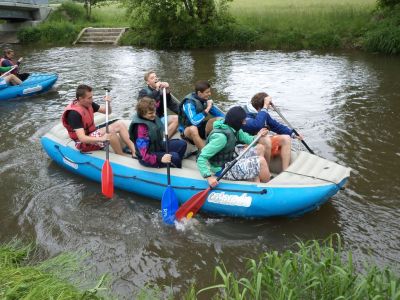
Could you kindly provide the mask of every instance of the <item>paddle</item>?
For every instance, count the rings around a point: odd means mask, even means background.
[[[103,195],[109,198],[113,197],[114,188],[113,181],[113,174],[111,166],[109,160],[109,146],[110,142],[106,141],[105,145],[106,149],[106,159],[103,165],[102,170],[102,191]],[[109,132],[108,125],[108,118],[109,116],[108,111],[109,103],[108,98],[108,94],[110,90],[106,88],[104,88],[106,92],[106,131],[107,135]]]
[[[294,133],[298,136],[300,136],[298,132],[291,125],[281,113],[277,107],[271,102],[270,103],[271,106],[278,114],[289,127],[292,128]],[[304,140],[301,140],[301,142],[307,149],[311,154],[314,154],[314,151],[308,146]]]
[[[178,201],[174,191],[171,186],[170,171],[170,163],[167,163],[167,187],[162,197],[161,202],[161,206],[162,218],[165,224],[174,224],[175,218],[175,213],[178,208]],[[166,154],[169,154],[168,137],[168,114],[167,109],[166,90],[167,89],[163,88],[163,96],[164,116],[164,120],[165,142]]]
[[[1,75],[0,78],[7,76],[8,74],[18,67],[18,65],[14,65],[13,67],[12,65],[12,68]]]
[[[180,221],[184,216],[188,219],[192,218],[198,211],[202,206],[206,200],[208,193],[212,188],[210,185],[206,190],[200,192],[191,197],[190,199],[180,206],[175,215],[177,220]],[[260,139],[261,135],[258,135],[246,149],[237,157],[233,161],[227,168],[223,169],[222,173],[217,177],[217,182],[234,166],[251,147]]]

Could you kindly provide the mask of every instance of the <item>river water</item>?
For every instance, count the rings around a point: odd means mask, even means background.
[[[243,271],[246,258],[256,258],[264,251],[289,249],[298,240],[323,239],[333,233],[339,233],[343,239],[345,248],[354,251],[354,259],[359,266],[365,259],[381,266],[389,265],[398,272],[400,259],[400,195],[398,168],[400,164],[400,89],[399,80],[400,58],[358,53],[320,53],[305,51],[287,53],[276,51],[186,51],[170,52],[124,47],[105,46],[40,49],[16,49],[16,54],[24,57],[23,70],[30,72],[56,72],[60,77],[54,89],[46,94],[26,99],[0,102],[0,242],[6,242],[15,237],[35,241],[48,257],[61,252],[80,249],[91,252],[87,262],[93,266],[93,278],[104,273],[112,274],[111,292],[119,297],[130,298],[148,283],[171,287],[179,296],[194,282],[199,288],[212,284],[214,266],[223,262],[228,270]],[[352,175],[345,191],[341,191],[319,210],[298,218],[283,218],[252,220],[199,216],[193,223],[182,230],[166,227],[161,223],[159,202],[117,190],[112,201],[107,201],[102,197],[100,185],[72,174],[54,164],[41,148],[40,139],[59,120],[64,107],[73,99],[76,86],[83,82],[94,87],[96,100],[102,99],[102,87],[112,87],[113,112],[124,118],[131,118],[138,91],[144,85],[143,74],[150,69],[157,70],[159,77],[170,84],[175,95],[181,97],[192,90],[194,82],[201,79],[211,80],[213,87],[213,97],[224,110],[234,103],[246,103],[256,92],[267,91],[285,116],[304,136],[310,147],[320,155],[352,168]]]

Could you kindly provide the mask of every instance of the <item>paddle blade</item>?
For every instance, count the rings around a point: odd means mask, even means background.
[[[207,198],[208,192],[209,192],[211,188],[210,187],[205,190],[198,193],[193,196],[178,209],[175,215],[176,215],[176,218],[179,222],[182,218],[186,217],[188,219],[189,219],[195,215],[202,206],[206,200]]]
[[[174,192],[174,191],[170,185],[168,185],[162,197],[161,204],[162,220],[163,218],[164,223],[169,224],[174,224],[175,218],[175,212],[177,211],[178,207],[178,200]]]
[[[103,195],[109,198],[112,198],[113,196],[114,189],[113,180],[113,174],[111,166],[109,160],[106,160],[102,168],[102,179],[101,184],[102,182],[102,191]]]

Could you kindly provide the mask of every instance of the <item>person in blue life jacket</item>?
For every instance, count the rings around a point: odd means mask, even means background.
[[[136,108],[136,112],[129,127],[129,134],[130,138],[134,143],[136,150],[136,154],[141,164],[150,167],[158,168],[167,166],[167,163],[171,163],[172,166],[180,168],[182,167],[182,162],[187,146],[186,141],[179,139],[168,139],[168,146],[169,154],[166,153],[165,141],[163,141],[164,133],[164,126],[156,113],[156,105],[155,100],[148,97],[143,97],[138,102]]]
[[[7,73],[9,74],[4,74],[8,72],[13,68],[9,66],[10,67],[0,67],[0,76],[1,74],[0,81],[0,90],[5,88],[9,86],[9,84],[14,85],[18,85],[22,83],[22,82],[18,77],[13,74]]]
[[[268,142],[267,147],[269,150],[266,156],[267,161],[269,165],[270,157],[280,156],[282,163],[282,170],[286,170],[289,166],[291,154],[291,138],[303,139],[302,135],[297,136],[294,132],[294,130],[284,125],[272,118],[268,112],[272,99],[266,92],[261,92],[254,95],[249,103],[243,107],[246,112],[246,123],[242,126],[242,130],[250,134],[254,134],[262,128],[267,127],[273,132],[278,134],[268,138]]]
[[[206,143],[199,155],[197,161],[197,165],[201,175],[206,179],[211,187],[214,187],[218,184],[217,177],[222,171],[226,167],[246,148],[244,147],[235,147],[238,143],[249,144],[257,137],[244,132],[241,128],[246,121],[246,112],[241,106],[234,106],[228,110],[224,119],[216,120],[213,125],[213,129],[208,136]],[[224,175],[223,179],[230,180],[245,180],[257,182],[267,182],[271,177],[267,162],[264,157],[265,147],[259,143],[251,149]],[[256,134],[265,137],[269,129],[263,128]]]
[[[19,73],[19,66],[22,61],[23,58],[21,56],[16,62],[14,59],[14,55],[15,55],[13,50],[9,48],[8,48],[4,50],[4,56],[0,58],[0,66],[5,67],[9,67],[18,66],[18,67],[14,69],[11,73],[15,75],[22,81],[26,80],[29,77],[30,73]]]
[[[216,117],[224,117],[223,113],[213,106],[213,101],[210,99],[211,95],[211,84],[207,81],[199,81],[195,83],[195,91],[185,96],[179,107],[179,130],[184,138],[194,143],[196,147],[200,150],[204,147],[206,136],[208,133],[206,128],[208,128],[207,124],[214,122]]]
[[[145,73],[144,78],[147,86],[139,91],[138,100],[146,96],[155,100],[156,108],[156,114],[164,124],[164,118],[163,93],[162,89],[165,88],[166,92],[167,108],[178,115],[179,110],[179,104],[174,101],[171,96],[169,83],[160,81],[155,71],[151,70]],[[168,137],[170,138],[177,132],[178,126],[178,116],[176,115],[168,115]]]

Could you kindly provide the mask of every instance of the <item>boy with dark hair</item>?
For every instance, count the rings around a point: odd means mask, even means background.
[[[204,140],[206,137],[206,126],[208,121],[212,122],[214,117],[224,117],[224,115],[217,109],[213,106],[213,102],[210,98],[211,94],[211,87],[208,81],[198,81],[195,85],[195,91],[187,95],[181,103],[179,109],[179,130],[183,137],[193,142],[200,151],[204,146]]]
[[[271,157],[280,155],[282,162],[282,170],[286,170],[289,166],[291,153],[291,138],[297,138],[301,140],[302,136],[297,136],[292,129],[278,122],[269,115],[268,110],[272,99],[266,92],[261,92],[254,95],[249,103],[244,108],[246,112],[246,124],[243,125],[242,129],[249,134],[253,134],[259,131],[260,129],[268,126],[269,129],[278,134],[268,138],[268,146],[271,150],[267,157],[267,162],[269,163]]]

